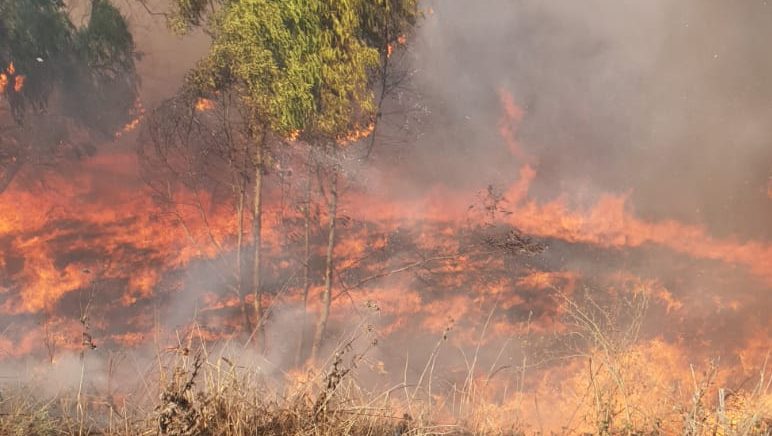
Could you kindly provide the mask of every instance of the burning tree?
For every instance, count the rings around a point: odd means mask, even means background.
[[[0,117],[3,122],[0,157],[0,193],[5,190],[22,167],[27,164],[46,163],[58,158],[87,156],[95,151],[91,139],[95,135],[102,140],[110,138],[131,119],[137,95],[137,78],[134,62],[136,56],[133,39],[123,15],[106,0],[92,0],[89,19],[85,26],[78,27],[72,22],[63,1],[19,0],[1,0],[0,8],[0,99],[2,103]]]

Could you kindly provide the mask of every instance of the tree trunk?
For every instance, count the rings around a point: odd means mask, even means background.
[[[316,329],[315,335],[312,348],[311,359],[316,361],[325,332],[330,312],[331,300],[331,293],[333,282],[333,255],[335,239],[336,215],[337,211],[338,195],[337,187],[338,179],[337,168],[333,168],[331,178],[331,197],[329,203],[329,221],[328,242],[326,254],[325,287],[322,296],[322,308]]]
[[[256,348],[260,351],[264,350],[265,346],[264,324],[262,298],[262,278],[261,274],[262,266],[261,250],[262,234],[262,198],[264,145],[262,139],[257,146],[255,157],[255,176],[253,210],[253,233],[252,231],[253,246],[252,285],[254,298],[255,326],[255,334]]]
[[[303,210],[304,220],[304,272],[303,295],[303,307],[301,327],[297,350],[295,360],[296,365],[299,365],[302,360],[303,351],[306,345],[307,311],[308,298],[310,287],[310,269],[311,253],[310,248],[311,226],[311,215],[310,211],[311,205],[311,195],[313,172],[313,167],[311,162],[312,156],[312,151],[309,145],[309,151],[307,161],[308,171]]]
[[[365,160],[369,160],[374,148],[379,125],[381,120],[383,107],[385,99],[388,93],[388,86],[390,58],[389,50],[388,48],[390,43],[389,32],[389,28],[385,29],[384,39],[387,43],[387,47],[382,48],[383,51],[381,57],[381,68],[379,72],[380,76],[380,93],[376,107],[375,117],[372,131],[370,134],[370,141],[367,147],[365,158]]]
[[[244,181],[240,179],[238,188],[237,219],[238,234],[237,236],[236,269],[237,287],[238,293],[244,325],[244,331],[250,334],[252,330],[245,290],[246,290],[244,275],[244,224],[246,188]]]

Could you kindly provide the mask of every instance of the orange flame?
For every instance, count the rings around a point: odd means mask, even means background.
[[[198,98],[195,104],[195,107],[196,111],[201,112],[208,111],[213,109],[215,105],[213,101],[209,99],[203,98]]]
[[[705,229],[697,226],[683,224],[674,220],[651,223],[635,217],[630,211],[629,194],[603,194],[595,205],[584,211],[569,210],[564,197],[542,204],[524,198],[535,175],[532,168],[526,164],[521,169],[521,176],[510,189],[506,197],[517,206],[511,215],[510,222],[525,232],[544,237],[553,237],[576,243],[586,243],[615,248],[640,246],[647,243],[654,243],[697,258],[721,260],[728,263],[746,264],[755,273],[772,284],[772,246],[752,241],[743,243],[731,240],[721,241],[710,237]],[[502,90],[500,94],[505,115],[500,125],[500,132],[512,154],[525,160],[531,160],[522,150],[516,138],[516,128],[523,116],[522,110],[516,106],[510,93]]]
[[[301,131],[299,130],[294,130],[288,134],[286,139],[289,141],[295,141],[300,137]]]
[[[353,143],[365,138],[371,135],[375,128],[375,123],[371,122],[368,126],[364,127],[365,128],[358,127],[353,130],[347,135],[337,140],[339,145],[344,145]]]
[[[11,62],[4,72],[0,73],[0,95],[5,93],[9,84],[12,83],[13,85],[12,89],[15,93],[19,93],[23,90],[26,80],[26,76],[16,73],[16,69],[13,62]]]
[[[137,128],[142,121],[144,117],[145,113],[145,109],[140,100],[137,99],[132,110],[137,116],[124,125],[119,131],[115,133],[115,138],[119,138],[126,134],[131,132]]]
[[[17,93],[21,92],[24,86],[25,80],[25,76],[21,75],[18,75],[15,77],[14,90]]]
[[[360,308],[377,306],[379,335],[408,335],[418,328],[439,336],[455,327],[449,340],[460,346],[479,343],[489,344],[519,335],[553,334],[565,331],[554,298],[556,290],[571,295],[590,274],[580,267],[560,265],[558,270],[536,262],[523,267],[519,258],[496,254],[463,253],[472,238],[465,212],[475,193],[438,185],[417,194],[349,190],[340,200],[341,229],[334,249],[337,277],[358,277],[337,285],[336,294],[362,277],[383,275],[345,295]],[[4,193],[0,206],[0,242],[11,241],[12,249],[0,252],[0,272],[18,269],[12,251],[23,252],[24,266],[14,274],[13,292],[3,290],[2,313],[20,315],[52,311],[69,294],[94,285],[100,278],[112,279],[120,292],[113,302],[126,312],[161,293],[173,273],[193,262],[208,262],[233,249],[237,236],[233,210],[205,193],[175,192],[181,205],[198,205],[185,216],[185,226],[161,218],[166,211],[152,202],[136,175],[138,164],[133,154],[101,155],[78,164],[75,175],[52,175],[49,182],[58,192],[37,192],[16,187]],[[714,238],[707,229],[671,220],[652,222],[635,214],[628,194],[607,193],[587,208],[571,207],[567,196],[539,202],[530,188],[538,176],[539,163],[525,152],[516,134],[525,113],[504,90],[500,96],[503,114],[497,126],[508,152],[523,160],[505,192],[508,214],[497,217],[496,224],[545,239],[560,241],[586,249],[608,248],[613,252],[632,247],[656,246],[697,259],[710,259],[748,267],[753,273],[772,282],[772,247],[765,243]],[[593,277],[611,297],[626,291],[645,293],[657,304],[658,315],[680,319],[695,307],[696,298],[683,294],[674,282],[622,272],[616,273],[591,271]],[[687,364],[687,350],[672,338],[656,338],[635,348],[635,360],[625,363],[637,369],[656,391],[676,377],[663,378],[661,366]],[[298,266],[286,250],[288,235],[281,221],[302,220],[297,211],[277,210],[268,191],[264,235],[267,275],[277,277]],[[212,341],[239,330],[235,320],[240,301],[230,293],[208,287],[201,298],[201,315],[219,319],[201,334]],[[550,397],[549,392],[586,391],[577,375],[590,372],[586,362],[577,361],[543,376],[532,389],[561,405],[566,396]],[[141,329],[144,319],[139,315],[101,337],[129,347],[153,336]],[[705,308],[731,310],[738,315],[750,303],[740,295],[720,298],[709,294]],[[13,341],[0,338],[0,347],[28,353],[41,343],[41,333],[37,330]],[[117,261],[102,270],[75,255],[72,259],[62,253],[92,252]],[[740,358],[750,366],[767,343],[763,336],[747,346]],[[321,283],[310,285],[309,312],[320,311]],[[449,258],[423,263],[412,269],[407,268],[428,252],[453,253]],[[121,179],[124,190],[105,192],[107,184],[97,175],[106,173]],[[487,317],[491,307],[497,307],[486,337],[481,339],[476,322]],[[341,144],[359,140],[372,134],[373,124],[340,139]],[[265,295],[266,300],[299,305],[300,295],[289,290],[282,298]],[[332,320],[345,323],[350,315],[342,306],[333,308]],[[490,408],[491,413],[519,411],[516,403],[505,403],[503,409]],[[642,408],[658,405],[642,397]],[[138,125],[142,110],[139,117],[127,125],[127,131]],[[481,393],[498,388],[496,384],[484,388],[480,380]],[[657,367],[640,367],[644,361],[655,362]],[[400,243],[415,251],[401,253]],[[754,326],[757,331],[765,332],[766,326]]]

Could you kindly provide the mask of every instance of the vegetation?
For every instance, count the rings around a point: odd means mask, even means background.
[[[95,152],[93,142],[111,139],[133,116],[138,80],[134,66],[135,54],[133,39],[123,15],[107,0],[92,1],[88,22],[80,28],[73,24],[64,3],[58,0],[1,0],[0,6],[0,107],[9,110],[9,117],[0,112],[0,122],[6,123],[0,127],[0,193],[5,190],[23,165],[44,163],[63,158],[75,158]],[[84,141],[78,132],[85,131],[93,137]]]
[[[518,435],[547,433],[617,435],[772,435],[772,387],[765,366],[731,391],[718,362],[694,367],[675,357],[657,339],[641,335],[649,294],[643,291],[599,295],[591,290],[567,294],[553,286],[544,290],[562,329],[532,342],[529,319],[522,336],[486,342],[498,299],[487,318],[468,331],[452,331],[453,320],[417,365],[406,353],[404,368],[388,368],[392,377],[370,382],[388,371],[372,354],[379,340],[374,321],[363,315],[361,323],[332,342],[328,327],[336,286],[347,290],[396,273],[462,257],[458,254],[426,256],[398,267],[364,271],[352,286],[341,284],[335,249],[340,227],[346,223],[339,210],[348,173],[358,158],[347,153],[352,144],[367,137],[366,156],[372,151],[385,98],[397,83],[392,55],[402,47],[420,16],[415,0],[173,0],[168,25],[181,34],[200,27],[212,38],[209,50],[188,76],[180,92],[149,113],[138,150],[144,176],[156,199],[201,255],[201,262],[212,262],[225,288],[239,299],[242,333],[213,342],[194,319],[177,337],[177,346],[163,349],[158,341],[151,359],[131,358],[133,384],[116,374],[120,358],[108,351],[104,371],[89,368],[96,347],[89,325],[96,286],[80,311],[79,352],[69,363],[79,374],[66,390],[45,390],[34,375],[15,384],[4,383],[0,397],[0,434],[159,435],[229,435],[272,434],[307,435]],[[71,146],[60,138],[79,129],[108,138],[130,118],[136,92],[133,39],[121,14],[106,0],[93,0],[88,25],[76,29],[60,2],[47,0],[0,0],[0,65],[3,69],[2,94],[7,98],[15,132],[1,151],[0,193],[22,165],[45,158],[90,154],[93,149],[85,145]],[[289,339],[294,361],[274,365],[265,358],[266,295],[277,288],[266,286],[264,215],[267,201],[286,201],[282,184],[290,162],[301,168],[302,196],[290,199],[297,209],[292,229],[279,236],[302,241],[302,252],[293,259],[302,278],[292,283],[302,295],[303,317],[299,338]],[[485,251],[485,258],[541,254],[546,246],[513,228],[493,228],[502,198],[490,186],[481,211],[490,222],[470,230],[464,249]],[[306,309],[312,284],[319,284],[321,303],[312,338],[306,338]],[[463,370],[439,373],[440,355],[449,349],[463,356]],[[47,115],[53,107],[71,114],[58,130],[51,127],[60,118]],[[67,356],[49,347],[49,368],[56,369]],[[229,222],[218,230],[208,222],[214,215]],[[368,302],[366,308],[378,314],[377,302]],[[468,339],[453,344],[455,334]],[[517,342],[517,352],[506,347]]]
[[[322,314],[318,320],[310,357],[316,359],[324,337],[332,299],[335,235],[341,166],[341,148],[361,131],[374,128],[387,87],[388,63],[395,42],[409,33],[419,17],[416,0],[346,1],[282,1],[256,0],[207,2],[176,0],[168,21],[173,30],[184,33],[197,26],[202,28],[213,38],[209,53],[190,73],[181,94],[151,115],[149,131],[154,147],[139,146],[149,174],[171,174],[177,183],[183,171],[174,168],[177,162],[196,167],[192,179],[183,183],[186,188],[201,186],[202,174],[227,172],[232,193],[234,220],[238,229],[236,291],[244,307],[244,326],[250,330],[254,324],[253,337],[259,349],[264,346],[264,316],[263,227],[265,176],[280,158],[288,141],[305,143],[309,150],[305,165],[309,168],[306,198],[310,198],[311,178],[316,178],[323,192],[325,184],[328,225]],[[207,125],[206,131],[216,132],[217,144],[202,145],[200,135],[189,135],[195,125]],[[220,111],[214,120],[194,107],[203,101]],[[176,203],[168,187],[163,197],[166,205]],[[247,297],[251,293],[253,308],[251,317],[247,308]],[[171,153],[178,157],[177,161],[167,158]]]
[[[606,305],[588,294],[578,299],[563,298],[564,321],[573,328],[563,336],[571,345],[562,352],[565,366],[574,368],[567,372],[539,360],[540,351],[533,347],[518,366],[495,365],[488,370],[472,365],[453,390],[445,391],[439,386],[448,374],[435,374],[433,370],[438,354],[454,333],[447,330],[427,359],[424,372],[378,392],[360,381],[370,370],[370,353],[377,335],[363,321],[349,338],[337,345],[335,354],[319,368],[310,367],[272,376],[259,369],[260,363],[242,364],[253,354],[231,344],[212,344],[196,334],[196,326],[173,348],[161,351],[134,388],[111,388],[110,373],[101,388],[74,388],[46,398],[35,397],[26,385],[5,389],[0,404],[0,430],[3,434],[214,435],[333,435],[344,434],[369,435],[499,435],[556,434],[647,435],[768,435],[772,429],[772,385],[763,369],[746,388],[730,390],[721,384],[718,366],[709,363],[700,370],[662,366],[661,357],[640,351],[651,345],[638,337],[639,320],[648,303],[645,294],[628,294],[622,299]],[[689,370],[693,377],[685,392],[659,390],[670,374]],[[490,387],[492,378],[513,377],[520,387],[506,395]],[[560,390],[545,388],[542,368],[547,373],[558,372]],[[90,379],[100,375],[87,373],[77,386],[91,386]],[[477,361],[479,346],[471,360]]]

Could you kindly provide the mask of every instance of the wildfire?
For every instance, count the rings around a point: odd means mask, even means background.
[[[14,90],[17,93],[21,92],[23,88],[25,81],[25,76],[21,75],[15,77]]]
[[[104,172],[131,177],[137,166],[133,159],[118,162],[116,156],[94,158],[86,162],[80,177],[56,176],[50,184],[60,187],[57,193],[33,193],[19,187],[6,193],[1,205],[0,235],[13,243],[0,258],[0,267],[12,268],[14,256],[23,256],[25,266],[13,275],[16,292],[8,295],[1,308],[7,313],[20,314],[50,309],[68,293],[91,286],[95,276],[82,271],[95,268],[91,260],[69,260],[66,249],[97,253],[102,257],[123,258],[123,263],[104,270],[101,275],[124,281],[125,290],[117,301],[125,307],[153,298],[167,273],[196,259],[211,259],[233,243],[234,222],[230,213],[209,199],[181,193],[180,203],[194,206],[187,213],[186,227],[180,229],[171,221],[156,218],[163,214],[142,188],[135,195],[97,192],[107,189],[95,175]],[[607,194],[585,210],[572,210],[564,197],[543,203],[531,198],[530,186],[538,173],[537,168],[525,163],[504,194],[510,214],[498,217],[500,223],[514,226],[527,234],[573,243],[616,249],[656,245],[696,258],[745,265],[758,275],[769,280],[771,248],[761,243],[721,240],[710,237],[705,229],[672,221],[648,222],[633,215],[626,195]],[[436,288],[403,279],[392,279],[362,291],[361,298],[376,301],[383,308],[385,332],[401,332],[410,322],[410,313],[429,331],[439,332],[447,326],[449,316],[460,322],[486,316],[484,306],[495,300],[506,310],[537,310],[546,314],[551,310],[548,295],[553,288],[569,292],[582,280],[583,272],[529,269],[514,277],[504,259],[469,254],[427,266],[432,272]],[[381,194],[349,192],[342,200],[341,213],[366,226],[358,227],[346,226],[334,250],[340,270],[375,275],[390,269],[399,270],[416,259],[396,256],[387,264],[362,262],[372,253],[388,252],[405,243],[395,236],[402,229],[410,229],[410,246],[416,249],[458,252],[465,243],[459,232],[468,218],[463,212],[474,194],[450,190],[439,186],[411,200]],[[670,313],[678,312],[687,304],[673,289],[651,279],[620,275],[613,282],[626,289],[644,289]],[[283,238],[273,219],[266,218],[266,252],[281,258]],[[512,97],[502,92],[503,119],[517,125],[524,116]],[[509,150],[521,150],[514,127],[502,121],[498,125]],[[229,311],[238,306],[238,301],[214,299],[205,306]],[[372,124],[341,140],[344,144],[367,136],[374,129]],[[284,260],[270,269],[277,276],[294,264]],[[508,323],[498,321],[492,324],[501,335],[513,328]],[[740,311],[747,301],[736,297],[731,304]],[[489,279],[482,280],[469,272],[484,269]],[[210,234],[224,246],[212,246]],[[319,286],[312,286],[312,294],[321,292]],[[83,233],[92,235],[89,240],[76,235]],[[292,214],[282,211],[285,221]],[[205,210],[207,223],[200,221]],[[127,130],[136,126],[140,115]]]
[[[12,239],[0,256],[0,265],[6,265],[17,256],[23,256],[25,268],[14,275],[15,281],[21,288],[18,293],[5,299],[1,310],[6,313],[16,314],[31,313],[51,309],[66,294],[92,286],[97,278],[101,280],[111,279],[126,280],[125,289],[120,301],[127,306],[153,295],[164,271],[186,264],[190,259],[198,257],[205,258],[211,255],[211,247],[181,244],[186,238],[166,222],[158,219],[159,209],[141,188],[137,193],[105,193],[100,181],[102,171],[108,171],[112,177],[137,183],[136,176],[125,172],[137,167],[134,158],[120,156],[98,157],[85,162],[80,167],[81,175],[47,175],[49,181],[63,187],[56,192],[32,192],[16,187],[4,192],[0,208],[0,237]],[[120,259],[105,266],[98,262],[98,257]],[[67,223],[59,228],[49,229],[46,223]],[[69,258],[68,252],[80,252],[79,256]],[[196,234],[191,234],[186,239],[196,242]],[[200,198],[206,208],[209,199]],[[61,241],[70,239],[63,247]],[[220,229],[228,228],[222,223]]]
[[[291,142],[293,142],[297,140],[300,136],[301,132],[300,130],[294,130],[288,134],[286,139]]]
[[[208,111],[213,109],[215,105],[213,101],[209,99],[205,98],[198,98],[195,104],[195,110],[198,112],[203,112]]]
[[[368,126],[364,127],[358,127],[352,130],[349,134],[344,137],[338,139],[337,141],[339,145],[344,145],[354,143],[371,135],[375,128],[375,123],[371,122]]]
[[[138,98],[134,104],[132,111],[137,116],[123,126],[119,131],[115,133],[115,138],[119,138],[126,134],[131,132],[135,130],[143,120],[145,113],[145,109],[140,100]]]
[[[578,410],[577,414],[592,413],[593,402],[584,401],[588,375],[609,364],[626,370],[622,383],[650,387],[650,391],[634,390],[627,394],[647,413],[664,414],[667,406],[657,401],[683,380],[690,380],[689,363],[705,349],[715,350],[727,322],[748,314],[747,328],[763,333],[725,346],[737,349],[740,370],[750,369],[768,349],[765,320],[752,309],[760,298],[728,283],[699,278],[704,261],[711,261],[708,269],[756,278],[772,284],[772,247],[762,242],[713,237],[708,229],[674,220],[650,221],[636,215],[629,193],[606,193],[584,208],[573,207],[568,194],[544,201],[531,189],[540,174],[539,162],[527,154],[516,133],[526,114],[509,93],[500,92],[502,119],[492,122],[509,153],[519,161],[502,192],[505,214],[494,214],[491,223],[478,226],[468,210],[477,192],[439,185],[409,195],[376,185],[369,190],[348,189],[340,198],[338,231],[334,251],[336,275],[332,321],[345,325],[356,312],[375,312],[374,327],[384,342],[417,341],[417,331],[449,342],[454,350],[489,347],[506,354],[569,333],[559,296],[574,296],[586,288],[596,289],[600,300],[624,299],[629,293],[649,297],[659,321],[668,326],[667,332],[629,347],[629,356],[608,362],[609,355],[596,350],[538,373],[531,361],[522,364],[531,380],[512,387],[492,376],[495,366],[490,363],[470,376],[469,384],[480,393],[480,409],[499,423],[517,413],[549,423],[564,422],[522,397],[539,394],[539,402],[556,404],[553,411]],[[91,157],[60,173],[45,174],[50,190],[16,184],[0,197],[0,272],[0,313],[19,318],[53,314],[47,328],[58,332],[52,336],[41,327],[0,338],[0,348],[15,358],[39,351],[44,339],[59,341],[64,349],[77,350],[82,342],[77,315],[62,315],[67,306],[93,291],[101,303],[93,319],[93,338],[101,347],[146,345],[153,337],[150,305],[174,307],[177,301],[189,302],[196,309],[197,334],[204,340],[217,341],[241,331],[241,301],[254,302],[233,292],[233,265],[238,233],[233,207],[211,192],[174,191],[174,205],[157,205],[138,176],[138,162],[132,153]],[[303,222],[298,209],[275,206],[305,183],[272,189],[268,183],[264,215],[265,303],[281,318],[282,307],[298,307],[303,300],[295,279],[287,280],[302,266],[299,243],[292,225]],[[533,257],[480,245],[487,233],[514,229],[549,243],[548,255]],[[675,265],[661,277],[635,263],[636,251],[648,257],[667,256]],[[321,281],[310,283],[309,317],[320,311]],[[338,140],[345,145],[372,135],[373,123]],[[326,241],[324,208],[320,208],[312,238]],[[380,374],[398,373],[387,357],[375,366]],[[594,379],[598,386],[613,387],[615,382],[606,371]],[[311,248],[315,265],[324,257],[324,250],[317,245]],[[144,111],[137,102],[139,116],[118,133],[136,128]],[[213,101],[196,103],[196,110],[211,110]],[[603,255],[622,260],[617,263],[596,260]],[[301,371],[288,376],[299,380]]]
[[[395,47],[394,43],[389,42],[386,47],[387,51],[386,56],[387,54],[387,59],[391,57],[394,51]],[[407,39],[406,35],[400,35],[397,37],[396,44],[397,44],[401,46],[405,46],[407,43]]]
[[[524,288],[542,289],[546,289],[562,287],[561,285],[566,282],[574,282],[577,278],[574,273],[566,272],[568,273],[555,272],[535,271],[519,279],[517,285]]]
[[[602,194],[596,204],[584,211],[572,210],[567,206],[567,198],[561,197],[548,203],[540,203],[527,198],[529,187],[536,173],[527,163],[520,169],[520,178],[511,185],[505,197],[515,206],[509,222],[525,232],[545,237],[552,237],[575,243],[587,243],[607,247],[638,247],[650,242],[699,258],[720,260],[729,263],[738,263],[750,267],[752,271],[772,284],[772,246],[752,241],[743,243],[731,240],[718,240],[709,236],[704,228],[684,224],[674,220],[658,222],[648,222],[638,218],[631,211],[632,207],[629,203],[629,194]],[[501,135],[513,155],[527,161],[533,160],[524,153],[516,139],[516,127],[521,122],[523,114],[509,93],[503,90],[500,94],[505,115],[499,125]]]
[[[11,89],[16,93],[20,93],[23,89],[26,81],[26,76],[16,73],[16,69],[13,62],[2,72],[0,72],[0,96],[8,91],[9,85],[12,85]]]

